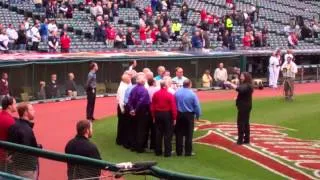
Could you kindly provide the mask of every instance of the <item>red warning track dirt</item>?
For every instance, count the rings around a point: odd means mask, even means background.
[[[35,105],[36,113],[36,119],[35,132],[39,142],[42,144],[45,149],[57,152],[64,152],[64,148],[68,140],[75,135],[75,125],[77,121],[85,118],[86,100],[77,100],[73,101],[70,101],[54,103],[40,104]],[[57,179],[61,180],[66,179],[66,168],[65,164],[51,161],[41,160],[40,175],[40,179],[47,180],[55,180]],[[106,98],[98,98],[96,102],[95,117],[100,118],[115,115],[116,111],[116,99],[113,97],[108,97]],[[233,91],[214,91],[206,92],[198,92],[199,97],[202,102],[226,100],[231,100],[236,97],[236,93]],[[320,93],[320,83],[312,83],[308,84],[296,84],[296,94]],[[283,94],[282,89],[275,90],[267,88],[261,91],[257,89],[254,93],[254,98],[267,97],[280,96]]]

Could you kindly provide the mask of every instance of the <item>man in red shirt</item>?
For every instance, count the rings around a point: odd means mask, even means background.
[[[7,137],[9,128],[15,123],[15,121],[11,114],[15,112],[16,112],[16,100],[12,97],[8,96],[4,96],[2,100],[2,110],[0,113],[0,140],[3,141],[7,141]],[[4,150],[2,149],[0,149],[0,171],[3,171],[5,167],[6,154]]]
[[[149,27],[144,26],[146,25],[141,25],[139,30],[141,43],[142,45],[146,44],[147,34],[148,29],[149,31]]]
[[[61,37],[60,36],[61,49],[61,53],[68,53],[70,48],[71,39],[70,38],[67,34],[67,32],[63,31]]]
[[[157,41],[158,37],[158,36],[160,32],[157,25],[154,25],[150,35],[153,40],[153,44],[154,43]]]
[[[252,41],[253,41],[251,36],[250,33],[251,32],[246,32],[245,37],[244,35],[242,42],[243,40],[243,45],[246,49],[247,48],[251,47],[252,43]]]
[[[205,20],[207,17],[207,11],[204,9],[202,9],[200,13],[201,21],[201,22],[205,21]]]
[[[170,93],[169,93],[167,89],[167,85],[165,81],[161,81],[160,84],[161,89],[155,93],[152,99],[151,109],[155,125],[156,131],[156,145],[155,152],[156,156],[161,156],[162,154],[162,139],[164,139],[164,151],[165,149],[164,155],[165,157],[169,157],[171,156],[172,146],[171,139],[172,141],[173,128],[176,122],[177,112],[176,104],[174,96]]]

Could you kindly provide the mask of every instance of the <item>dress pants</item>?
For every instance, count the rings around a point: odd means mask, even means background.
[[[172,143],[173,123],[172,114],[170,111],[166,111],[162,112],[158,111],[155,114],[155,118],[156,138],[156,143],[155,154],[158,155],[162,155],[162,149],[163,139],[164,141],[164,155],[167,157],[171,156],[172,147]]]
[[[251,107],[238,107],[237,125],[238,133],[238,138],[237,143],[239,144],[246,143],[250,143],[250,128],[249,121],[250,117]]]
[[[94,111],[96,96],[96,88],[94,88],[88,87],[87,90],[87,102],[86,115],[88,120],[93,120],[94,116]]]
[[[285,98],[289,100],[290,98],[291,100],[294,94],[294,78],[292,78],[286,77],[284,80],[284,84]]]
[[[152,111],[149,111],[148,116],[148,128],[147,133],[148,133],[146,137],[146,148],[153,149],[155,149],[156,134],[155,125],[153,122],[153,118],[151,112]]]
[[[125,138],[124,135],[124,128],[125,114],[121,112],[120,106],[118,104],[117,109],[117,114],[118,118],[117,131],[116,144],[120,145],[124,145],[123,144],[125,140],[123,139]]]
[[[142,108],[140,111],[136,112],[135,116],[133,118],[133,143],[132,141],[133,150],[139,153],[141,153],[145,151],[146,139],[148,127],[148,108]]]
[[[185,145],[184,149],[185,153],[186,156],[190,156],[192,152],[192,142],[194,127],[194,113],[192,112],[178,112],[178,115],[175,129],[176,133],[176,152],[178,156],[182,155],[183,151],[183,139],[185,136]]]

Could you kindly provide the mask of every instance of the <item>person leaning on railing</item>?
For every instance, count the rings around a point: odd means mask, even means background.
[[[8,133],[8,141],[13,143],[20,144],[37,148],[43,148],[39,143],[38,145],[33,129],[34,123],[35,111],[32,105],[28,103],[22,103],[18,105],[17,110],[20,118],[16,120],[15,124],[10,127]],[[38,170],[39,166],[38,157],[26,154],[19,152],[12,151],[8,153],[8,158],[12,165],[14,170],[14,174],[26,178],[34,180],[38,179]]]
[[[101,159],[99,151],[95,144],[94,144],[88,140],[92,137],[93,132],[92,125],[91,121],[86,120],[82,120],[77,123],[76,127],[77,131],[77,136],[72,139],[68,142],[65,148],[65,153],[70,154],[76,155],[83,156],[96,159]],[[71,162],[68,162],[68,169],[67,173],[68,177],[69,180],[74,179],[82,179],[86,178],[95,179],[99,179],[100,173],[101,175],[101,171],[100,169],[88,166],[78,165]]]

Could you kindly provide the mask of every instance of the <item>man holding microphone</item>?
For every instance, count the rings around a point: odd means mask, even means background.
[[[185,137],[185,141],[184,145],[185,149],[185,156],[191,156],[192,154],[192,142],[194,126],[194,120],[197,119],[198,121],[201,111],[200,104],[198,98],[191,88],[192,84],[190,80],[188,79],[183,82],[183,88],[180,88],[175,94],[176,101],[178,110],[178,113],[176,127],[175,132],[176,130],[176,152],[178,156],[181,156],[183,151],[183,137]]]

